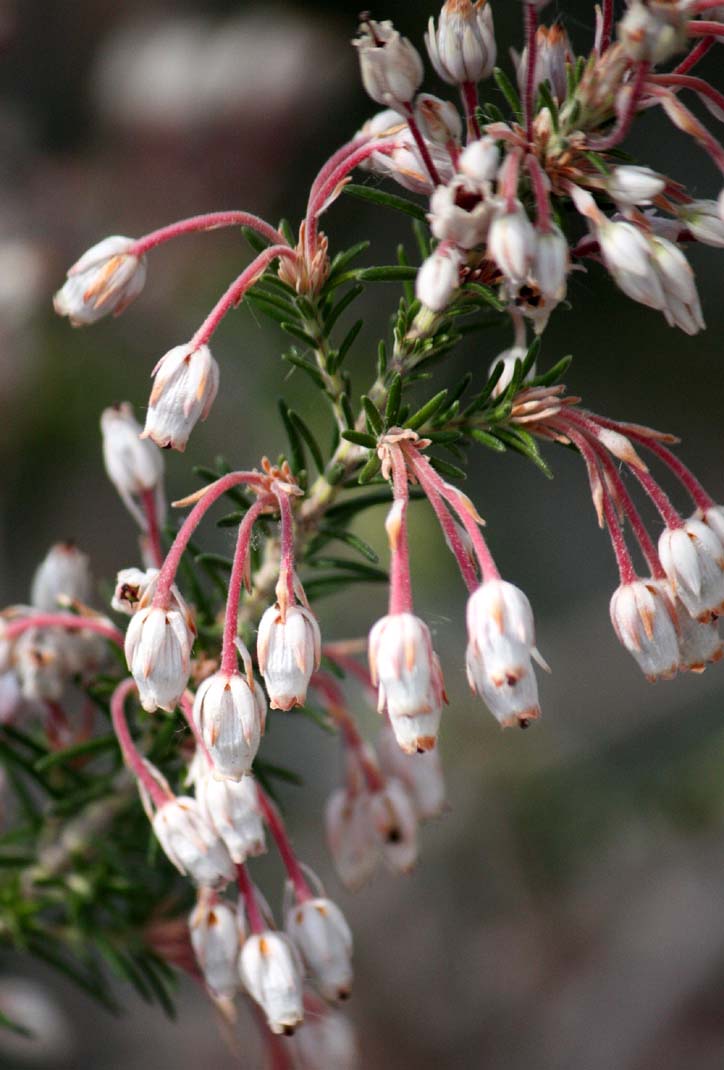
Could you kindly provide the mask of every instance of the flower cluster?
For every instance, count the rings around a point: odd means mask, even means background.
[[[210,212],[135,238],[107,237],[82,256],[55,297],[56,310],[78,326],[124,310],[143,288],[149,251],[177,236],[229,226],[251,232],[256,252],[187,343],[173,347],[157,362],[143,428],[127,402],[104,410],[100,421],[106,473],[140,531],[138,562],[118,572],[110,608],[127,618],[125,635],[89,605],[93,592],[86,556],[68,543],[55,546],[35,574],[28,606],[12,606],[0,616],[0,723],[39,713],[54,763],[76,769],[79,743],[94,748],[95,706],[110,710],[114,736],[161,849],[172,866],[195,886],[198,900],[189,920],[146,918],[142,938],[161,957],[201,976],[211,996],[230,1019],[239,992],[259,1007],[279,1066],[290,1058],[277,1039],[307,1021],[294,1042],[294,1066],[352,1066],[354,1046],[337,1014],[324,1008],[350,994],[352,938],[343,914],[297,857],[268,787],[274,771],[260,754],[267,718],[298,710],[337,732],[344,778],[327,802],[324,823],[329,852],[342,884],[362,888],[381,862],[394,873],[407,873],[417,861],[419,825],[445,811],[445,783],[437,746],[447,695],[433,632],[414,610],[408,513],[411,496],[427,500],[467,587],[467,644],[458,666],[501,727],[527,727],[542,716],[534,663],[547,668],[538,650],[532,608],[524,592],[499,573],[474,503],[454,482],[466,473],[436,452],[441,449],[464,465],[469,447],[513,448],[543,466],[539,441],[575,448],[585,464],[599,521],[608,528],[621,577],[610,604],[614,630],[650,681],[704,668],[723,656],[717,618],[724,613],[724,511],[671,450],[672,436],[592,414],[563,392],[562,363],[538,374],[539,334],[566,297],[570,273],[598,260],[622,291],[691,335],[704,327],[696,285],[682,246],[696,241],[724,247],[722,201],[694,199],[674,180],[640,163],[622,163],[619,149],[638,114],[656,105],[724,170],[724,151],[679,97],[690,90],[721,118],[724,96],[689,71],[724,32],[724,16],[706,0],[631,0],[614,36],[613,4],[602,0],[590,54],[577,57],[562,24],[538,25],[541,4],[523,0],[525,47],[513,56],[513,81],[498,69],[493,7],[487,0],[448,0],[424,37],[437,77],[459,90],[462,106],[420,91],[425,69],[419,52],[387,22],[364,18],[355,45],[367,94],[383,109],[321,166],[297,234],[243,211]],[[184,451],[196,422],[209,416],[220,382],[210,340],[223,318],[243,301],[254,302],[299,342],[284,358],[307,375],[328,405],[335,433],[327,455],[298,411],[281,402],[288,455],[239,472],[220,464],[212,481],[174,506],[192,508],[178,528],[168,521],[162,448]],[[422,264],[354,269],[361,246],[331,256],[320,219],[344,190],[417,217]],[[416,412],[404,391],[455,345],[458,317],[483,310],[514,327],[514,343],[489,368],[427,397]],[[369,281],[405,283],[390,342],[382,340],[371,388],[357,401],[343,363],[362,323],[333,343],[332,328]],[[322,636],[312,605],[321,588],[347,587],[355,581],[390,581],[387,611],[360,641]],[[250,861],[266,851],[268,830],[288,875],[281,928],[249,874]],[[220,523],[237,530],[232,558],[199,554],[192,540],[211,507],[223,499],[235,507]],[[351,524],[359,511],[385,500],[390,575]],[[646,466],[645,452],[670,471],[693,501],[693,515],[682,517]],[[665,525],[656,546],[626,485],[629,474],[654,504]],[[356,168],[398,183],[426,205],[349,182]],[[376,746],[364,740],[353,710],[362,691],[380,714]],[[480,82],[493,76],[511,108],[510,117],[478,97]],[[119,680],[104,663],[108,643],[114,644],[131,674]],[[637,573],[625,536],[633,534],[646,570]],[[333,542],[343,543],[366,560],[330,556]],[[135,695],[138,741],[126,720],[126,702]],[[112,800],[119,783],[107,776],[95,792]],[[657,70],[693,42],[675,70]],[[158,743],[174,734],[173,761]],[[84,689],[91,716],[74,709]]]

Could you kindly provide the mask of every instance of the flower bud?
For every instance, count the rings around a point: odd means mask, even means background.
[[[425,41],[429,57],[438,76],[449,84],[476,83],[489,77],[495,65],[496,51],[492,10],[486,0],[446,0],[440,13],[437,29],[433,17],[429,21]]]
[[[665,189],[666,179],[647,167],[631,165],[621,165],[614,168],[606,181],[606,190],[609,196],[619,205],[639,205],[648,204]]]
[[[31,602],[34,607],[45,612],[58,611],[60,597],[87,603],[91,598],[92,582],[88,556],[80,551],[72,542],[55,544],[37,568],[32,581],[31,590]]]
[[[535,250],[531,273],[543,296],[555,301],[562,301],[566,292],[566,279],[569,267],[569,254],[567,241],[561,230],[554,223],[548,231],[536,231]]]
[[[378,710],[387,711],[400,746],[408,753],[430,750],[434,747],[443,703],[445,699],[443,678],[438,659],[433,651],[430,633],[426,624],[411,613],[390,614],[377,622],[371,630],[369,638],[369,659],[372,682],[378,689]]]
[[[692,617],[704,622],[724,612],[724,547],[712,528],[693,516],[679,529],[664,529],[659,539],[658,550],[662,565],[675,593]]]
[[[548,82],[554,99],[560,104],[566,99],[568,89],[567,74],[567,64],[574,62],[574,56],[569,38],[564,28],[559,23],[551,26],[539,26],[536,32],[536,56],[534,76],[534,86],[535,90],[544,82]],[[528,50],[527,45],[520,56],[513,54],[516,64],[517,79],[521,97],[525,92],[527,74]]]
[[[693,271],[684,253],[670,241],[661,237],[652,237],[651,245],[654,262],[664,293],[666,304],[663,311],[669,325],[678,327],[692,336],[705,327]]]
[[[356,1040],[352,1025],[342,1013],[328,1009],[323,1013],[318,1012],[309,1016],[296,1034],[293,1041],[295,1052],[295,1070],[320,1070],[327,1067],[336,1070],[359,1070],[358,1054]]]
[[[698,518],[702,520],[717,536],[724,546],[724,506],[718,505],[714,505],[698,514]]]
[[[112,235],[93,246],[68,270],[66,283],[54,296],[54,309],[59,315],[68,316],[73,326],[90,324],[110,313],[118,316],[143,289],[146,275],[146,257],[137,257],[128,251],[136,245],[133,239]]]
[[[266,852],[264,824],[258,806],[256,783],[252,775],[243,776],[239,781],[217,777],[205,770],[196,780],[196,798],[202,815],[207,822],[212,825],[226,846],[233,861],[241,865],[247,858],[258,856]]]
[[[417,819],[412,799],[401,781],[390,777],[382,790],[376,792],[371,796],[370,811],[372,823],[380,842],[383,859],[390,870],[397,874],[403,874],[411,871],[417,860]]]
[[[497,174],[500,161],[500,152],[494,139],[487,135],[468,144],[461,154],[458,161],[458,168],[460,172],[474,183],[480,184],[493,182]]]
[[[661,64],[686,46],[687,5],[672,0],[631,0],[627,11],[618,26],[618,38],[627,56],[637,62],[645,61],[654,64]]]
[[[637,581],[619,586],[612,596],[610,607],[611,620],[618,639],[635,659],[649,682],[672,678],[676,673],[679,661],[679,655],[676,614],[671,598],[665,589],[654,580]]]
[[[468,643],[466,655],[467,674],[471,688],[480,695],[503,727],[519,724],[523,727],[540,716],[536,678],[531,663],[531,655],[539,657],[536,650],[532,609],[525,594],[513,585],[501,580],[491,580],[482,584],[469,598],[467,608]]]
[[[217,672],[202,682],[195,696],[193,714],[214,763],[214,772],[218,775],[236,781],[249,772],[258,749],[265,722],[266,705],[262,690],[257,683],[235,670],[231,673]]]
[[[319,897],[296,904],[288,913],[285,924],[286,933],[299,952],[315,986],[324,999],[334,1002],[349,998],[353,976],[351,963],[352,947],[352,934],[341,910],[331,900]]]
[[[442,312],[447,308],[459,286],[459,272],[462,258],[459,252],[454,248],[440,246],[425,260],[418,271],[415,286],[416,296],[424,306],[434,312]]]
[[[236,912],[227,904],[222,901],[208,903],[203,896],[190,915],[189,926],[191,942],[206,984],[215,997],[232,999],[240,987],[238,966],[239,954],[239,933]]]
[[[370,813],[370,797],[366,790],[353,794],[341,787],[331,795],[325,807],[325,829],[328,848],[339,879],[348,890],[355,891],[362,887],[373,874],[378,860],[379,848]]]
[[[285,619],[278,604],[267,609],[260,620],[257,643],[257,657],[260,670],[264,678],[272,709],[288,710],[304,704],[311,674],[319,667],[321,652],[321,639],[318,624],[310,610],[301,605],[292,605],[287,608]]]
[[[419,754],[406,754],[400,749],[391,726],[385,721],[380,730],[377,746],[381,766],[386,776],[396,778],[404,784],[412,800],[418,822],[429,820],[441,814],[446,809],[446,793],[441,761],[438,749]]]
[[[160,448],[172,448],[183,452],[191,432],[198,420],[207,418],[218,391],[219,379],[218,366],[206,344],[192,350],[189,345],[175,347],[163,356],[154,369],[154,383],[151,393],[142,438],[151,438]]]
[[[451,102],[443,100],[430,94],[418,94],[415,103],[415,114],[422,134],[433,143],[443,146],[447,145],[451,142],[457,143],[461,140],[463,128],[460,114],[455,106]]]
[[[535,231],[520,200],[515,199],[511,208],[504,201],[498,208],[490,225],[488,236],[488,254],[497,264],[500,270],[512,284],[519,285],[525,281],[532,265],[536,246]]]
[[[116,579],[116,583],[111,601],[111,608],[130,617],[134,614],[147,591],[158,575],[158,569],[154,568],[144,571],[134,567],[118,571]]]
[[[222,885],[234,878],[234,867],[226,848],[212,827],[202,818],[196,799],[186,796],[177,796],[160,806],[153,819],[153,830],[162,848],[170,861],[183,874],[187,875],[198,885],[213,887]]]
[[[661,282],[652,258],[652,247],[646,235],[631,223],[621,221],[615,222],[606,221],[597,228],[596,234],[605,264],[620,289],[634,300],[655,309],[662,310],[666,304]]]
[[[707,663],[714,663],[720,660],[724,653],[724,649],[719,631],[719,621],[715,620],[703,623],[693,618],[683,604],[677,598],[674,603],[677,617],[679,652],[679,671],[705,672]]]
[[[357,48],[363,85],[369,96],[378,104],[404,112],[404,106],[410,104],[422,82],[424,73],[421,57],[409,40],[401,36],[390,21],[379,22],[370,19],[361,23],[360,36],[351,43]]]
[[[713,200],[698,200],[681,207],[678,212],[679,219],[694,238],[704,244],[720,248],[724,246],[724,219],[720,211],[718,202]]]
[[[486,199],[477,186],[463,176],[458,176],[445,186],[438,186],[431,197],[428,218],[433,235],[441,241],[448,241],[460,246],[464,249],[470,249],[483,243],[487,234],[491,213],[491,198]]]
[[[144,531],[147,527],[147,519],[136,500],[146,492],[154,492],[158,526],[163,524],[165,513],[165,501],[163,493],[163,458],[156,446],[140,437],[142,432],[141,426],[134,418],[132,406],[126,402],[104,409],[100,420],[103,442],[103,457],[107,474],[125,505]]]
[[[259,1004],[266,1016],[268,1026],[273,1033],[290,1035],[303,1019],[303,1003],[302,978],[297,953],[286,936],[271,930],[250,935],[246,940],[241,950],[239,965],[241,979],[249,995]]]
[[[181,598],[177,596],[167,609],[151,604],[137,610],[129,622],[124,647],[128,667],[136,682],[142,707],[148,712],[153,712],[159,707],[170,712],[174,710],[187,685],[190,672],[190,655],[195,636],[195,629],[190,612]]]

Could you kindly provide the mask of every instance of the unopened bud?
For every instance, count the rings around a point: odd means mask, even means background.
[[[214,828],[226,846],[233,861],[239,864],[266,852],[264,825],[258,805],[257,786],[252,775],[243,776],[239,781],[214,776],[211,772],[204,771],[196,780],[196,796],[202,815]]]
[[[704,244],[716,247],[724,247],[724,217],[720,209],[721,196],[719,202],[712,200],[698,200],[684,206],[678,210],[679,218],[686,228],[696,239]]]
[[[304,704],[311,674],[319,667],[321,652],[321,638],[318,624],[311,611],[300,605],[288,606],[284,620],[279,605],[274,605],[265,611],[258,626],[257,655],[260,670],[264,678],[272,709],[288,710]]]
[[[194,702],[194,717],[214,763],[214,770],[218,775],[236,781],[249,772],[258,749],[265,722],[266,704],[261,687],[234,669],[231,673],[220,671],[207,678],[199,687]]]
[[[195,636],[195,630],[190,612],[179,595],[168,608],[147,605],[139,609],[130,620],[126,635],[124,648],[128,667],[138,687],[141,704],[146,712],[153,712],[159,707],[170,712],[174,710],[187,685],[190,672],[190,655]]]
[[[242,948],[239,963],[239,968],[241,979],[248,993],[262,1009],[266,1016],[268,1026],[273,1033],[291,1035],[303,1019],[303,989],[300,965],[297,953],[285,935],[270,930],[248,936]]]
[[[112,235],[89,249],[69,270],[65,284],[54,296],[54,308],[59,315],[68,316],[73,326],[91,324],[109,313],[120,314],[143,289],[146,273],[145,257],[139,258],[129,252],[136,245],[133,239]]]
[[[724,547],[711,527],[694,517],[687,520],[683,527],[676,529],[667,528],[661,534],[658,547],[661,563],[676,595],[695,619],[706,621],[724,612]]]
[[[401,36],[390,21],[377,22],[370,19],[361,24],[359,37],[352,42],[358,50],[362,80],[364,87],[371,99],[383,106],[393,108],[404,113],[405,106],[410,104],[423,81],[424,69],[420,55],[408,39]]]
[[[447,308],[459,286],[459,272],[463,257],[456,248],[440,246],[423,262],[417,274],[415,288],[416,296],[424,306],[434,312],[442,312]]]
[[[637,580],[632,583],[619,586],[612,596],[610,607],[611,620],[617,636],[622,644],[633,656],[649,682],[672,678],[676,673],[679,662],[679,653],[676,614],[671,598],[662,585],[652,580],[645,581]]]
[[[439,17],[437,29],[433,17],[429,21],[425,41],[429,57],[438,76],[448,84],[459,85],[466,83],[476,83],[490,76],[495,65],[496,49],[492,10],[486,0],[446,0]]]
[[[60,598],[87,603],[91,596],[92,582],[88,556],[80,551],[72,542],[54,544],[35,572],[31,588],[31,602],[35,608],[48,612],[58,611]]]
[[[206,344],[194,349],[188,345],[175,347],[163,356],[154,369],[154,383],[149,401],[143,438],[150,438],[160,447],[184,451],[191,432],[198,420],[207,418],[218,391],[219,379],[218,366]]]
[[[224,884],[234,878],[234,867],[226,848],[212,827],[202,817],[196,800],[191,797],[178,796],[163,804],[157,811],[153,819],[154,833],[168,858],[182,874],[186,874],[199,885],[213,887]]]
[[[320,897],[306,900],[293,906],[286,918],[285,927],[287,934],[297,949],[319,993],[330,1002],[347,999],[350,994],[353,976],[351,963],[352,947],[352,934],[341,910],[329,899]]]
[[[457,109],[451,102],[443,100],[430,94],[419,94],[415,101],[415,112],[422,134],[432,142],[439,145],[445,146],[452,142],[456,143],[460,141],[463,129],[461,116]]]
[[[513,285],[519,285],[524,282],[532,266],[536,245],[536,238],[534,229],[521,202],[516,199],[510,207],[505,201],[499,207],[491,222],[488,234],[488,254],[497,264],[500,270]]]
[[[675,0],[633,0],[618,27],[618,38],[627,56],[636,62],[663,63],[686,46],[686,24],[688,16],[688,4]]]
[[[662,310],[666,303],[660,279],[652,258],[652,247],[647,236],[632,223],[621,221],[614,222],[606,221],[598,226],[596,233],[605,265],[621,290],[634,300],[655,309]]]
[[[327,844],[338,876],[343,885],[351,891],[357,890],[367,882],[376,868],[379,849],[370,813],[370,796],[365,790],[354,795],[341,787],[331,795],[325,807],[325,827]]]
[[[567,79],[567,64],[574,62],[574,56],[569,38],[564,28],[558,23],[551,26],[540,26],[536,32],[536,57],[534,75],[534,90],[547,81],[554,99],[559,103],[563,102],[567,95],[568,84]],[[528,49],[526,45],[520,57],[513,53],[516,64],[517,79],[521,97],[525,94],[528,60]]]
[[[127,402],[104,409],[100,421],[103,440],[103,455],[106,472],[122,500],[144,531],[147,527],[147,517],[136,501],[146,492],[153,492],[156,511],[156,520],[159,527],[164,523],[165,501],[163,494],[163,481],[164,465],[162,456],[155,444],[141,439],[142,427],[134,418],[132,406]]]
[[[192,945],[207,986],[216,997],[233,998],[240,986],[238,967],[239,949],[239,933],[236,912],[227,904],[221,901],[209,903],[202,897],[190,915],[189,928]]]
[[[561,230],[554,224],[547,231],[537,231],[534,257],[531,273],[543,296],[554,301],[561,301],[566,294],[566,280],[569,267],[569,253],[567,241]]]
[[[622,165],[614,168],[606,181],[606,190],[609,195],[617,204],[626,205],[643,205],[648,204],[665,189],[666,179],[647,167],[630,165]]]

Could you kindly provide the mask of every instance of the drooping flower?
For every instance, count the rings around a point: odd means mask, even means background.
[[[304,704],[311,674],[319,667],[321,652],[321,637],[316,619],[310,610],[301,605],[289,605],[284,615],[278,604],[268,608],[263,615],[259,625],[257,645],[257,656],[260,670],[264,678],[272,709],[288,710]]]
[[[176,346],[163,356],[154,369],[154,383],[151,393],[142,437],[152,439],[160,448],[172,448],[182,452],[185,448],[192,430],[199,419],[206,420],[218,392],[219,378],[218,365],[205,344],[194,348],[190,345]]]
[[[146,275],[146,257],[138,257],[131,252],[135,244],[133,239],[120,236],[113,236],[104,239],[92,247],[69,269],[66,282],[54,297],[54,308],[59,315],[68,316],[73,326],[90,324],[111,313],[118,316],[143,289]]]
[[[340,909],[330,900],[324,897],[316,897],[293,905],[287,915],[285,925],[287,934],[297,949],[317,989],[324,998],[332,1002],[347,999],[350,994],[353,975],[351,962],[352,948],[352,933]]]
[[[213,887],[221,886],[234,878],[234,867],[226,847],[210,824],[204,820],[195,799],[186,795],[172,798],[157,809],[152,822],[155,835],[168,858],[182,874],[186,874],[199,885]]]
[[[266,714],[266,704],[262,690],[256,682],[236,670],[230,673],[220,670],[202,682],[196,694],[194,702],[194,716],[213,761],[215,774],[236,781],[250,772],[264,729]]]
[[[273,1033],[290,1035],[303,1019],[303,992],[301,970],[297,952],[285,934],[269,930],[249,935],[242,946],[239,962],[240,976],[246,990],[265,1013],[268,1026]]]

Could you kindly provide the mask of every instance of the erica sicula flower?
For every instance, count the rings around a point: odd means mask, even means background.
[[[123,502],[144,530],[148,522],[137,502],[145,492],[151,492],[154,496],[157,523],[162,526],[165,507],[163,492],[164,463],[162,455],[153,443],[143,440],[141,426],[134,417],[132,405],[126,402],[104,409],[100,420],[103,442],[103,455],[106,471]]]
[[[206,896],[202,896],[189,917],[189,930],[192,945],[207,986],[214,996],[231,999],[240,987],[238,966],[239,950],[239,931],[236,911],[227,904],[219,900],[208,902]]]
[[[662,585],[653,580],[637,581],[619,586],[611,598],[610,609],[611,620],[617,636],[622,644],[633,656],[649,682],[674,677],[679,663],[679,651],[676,613],[671,598]]]
[[[248,936],[241,950],[239,969],[241,979],[248,993],[264,1011],[269,1028],[273,1033],[290,1035],[303,1019],[303,990],[301,970],[297,952],[285,935],[270,930]]]
[[[206,821],[212,825],[226,846],[233,861],[237,864],[245,862],[247,858],[265,853],[266,849],[264,826],[258,804],[256,780],[250,775],[244,776],[238,781],[213,775],[212,771],[204,771],[195,781],[195,794],[201,812]]]
[[[264,730],[266,705],[262,690],[256,682],[235,670],[230,673],[220,671],[207,678],[199,687],[194,702],[194,716],[213,761],[216,774],[236,781],[250,771]]]
[[[409,40],[401,36],[390,21],[379,22],[368,19],[362,22],[359,35],[352,43],[357,48],[363,85],[371,99],[380,105],[404,112],[405,106],[410,104],[422,82],[424,71],[421,57]]]
[[[512,584],[501,580],[488,580],[469,597],[467,609],[468,644],[466,656],[467,673],[471,688],[480,695],[503,727],[519,724],[523,727],[540,716],[537,683],[531,661],[532,656],[541,659],[535,646],[533,614],[528,600],[524,593]]]
[[[408,753],[430,750],[435,746],[442,708],[445,701],[444,683],[438,658],[433,649],[429,629],[422,620],[410,613],[386,615],[373,626],[369,638],[369,660],[372,682],[378,689],[378,710],[387,711],[399,745]]]
[[[476,83],[489,77],[495,65],[496,49],[492,10],[487,0],[446,0],[439,15],[437,28],[433,17],[429,21],[425,41],[431,63],[440,78],[451,85],[461,85],[465,83]]]
[[[321,652],[321,639],[318,623],[309,609],[299,605],[289,605],[284,616],[278,604],[268,608],[262,617],[259,626],[257,645],[258,664],[266,685],[272,709],[288,710],[304,704],[311,674],[319,667]]]
[[[680,528],[663,530],[659,542],[659,557],[673,589],[692,617],[704,621],[724,613],[724,547],[715,532],[706,524],[695,518],[691,518]]]
[[[226,848],[214,829],[203,818],[196,801],[193,797],[177,796],[160,806],[153,819],[153,830],[166,855],[181,873],[186,874],[199,885],[213,887],[220,886],[233,879],[234,867]]]
[[[128,667],[137,685],[142,706],[148,713],[160,708],[170,712],[174,710],[187,685],[190,672],[190,655],[195,636],[195,629],[190,612],[177,593],[169,606],[165,608],[151,604],[137,610],[131,619],[126,634],[124,649]]]
[[[370,878],[376,868],[379,852],[378,841],[371,818],[371,797],[365,789],[354,793],[344,788],[339,788],[329,797],[325,809],[325,826],[327,845],[338,876],[343,885],[351,891],[359,890]]]
[[[320,995],[331,1002],[347,999],[350,994],[353,976],[351,961],[352,949],[352,934],[341,910],[329,898],[317,897],[294,905],[288,912],[285,924],[286,933],[297,949]]]
[[[442,312],[449,304],[459,285],[459,272],[462,260],[460,253],[453,247],[449,249],[440,246],[423,262],[417,274],[415,285],[416,296],[424,306],[434,312]]]
[[[154,369],[154,384],[150,395],[143,438],[151,438],[160,448],[172,448],[182,452],[185,448],[192,430],[199,419],[206,420],[218,392],[219,378],[218,366],[206,344],[197,348],[187,345],[175,347],[163,356]]]
[[[54,296],[54,308],[59,315],[68,316],[72,325],[77,326],[93,323],[109,313],[120,314],[143,289],[146,275],[145,257],[137,257],[131,251],[135,244],[133,239],[120,236],[113,236],[102,240],[91,248],[69,269],[66,283]]]
[[[37,568],[32,581],[31,590],[31,604],[38,609],[48,612],[58,609],[60,598],[86,603],[90,600],[92,583],[88,556],[82,552],[72,542],[56,543]]]

